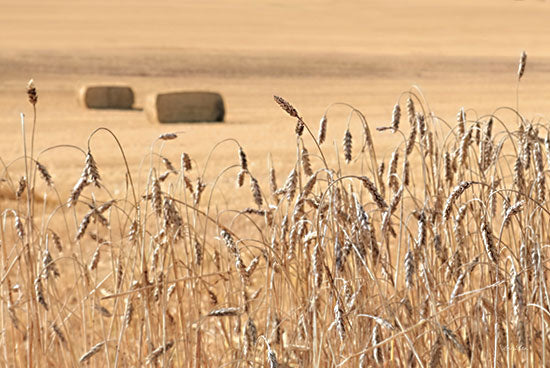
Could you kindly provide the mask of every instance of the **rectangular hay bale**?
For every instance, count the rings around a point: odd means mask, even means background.
[[[134,93],[131,87],[127,86],[105,85],[96,85],[94,86],[83,86],[79,92],[79,100],[82,105],[87,108],[98,109],[131,109],[134,103]]]
[[[148,117],[151,122],[169,123],[190,122],[219,122],[224,120],[225,110],[223,99],[219,93],[211,92],[196,92],[175,92],[155,94],[149,96],[146,102],[145,109]]]

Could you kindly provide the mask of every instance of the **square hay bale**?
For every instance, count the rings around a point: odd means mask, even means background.
[[[134,93],[131,87],[127,86],[105,85],[97,85],[93,86],[83,86],[79,92],[79,101],[84,107],[96,109],[131,109],[134,103]]]
[[[190,122],[220,122],[224,120],[225,110],[223,99],[219,93],[211,92],[190,91],[188,92],[176,92],[153,94],[148,97],[145,106],[146,114],[151,122],[169,123]]]

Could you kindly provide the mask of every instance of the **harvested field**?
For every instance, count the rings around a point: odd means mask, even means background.
[[[141,1],[5,2],[0,13],[0,165],[0,325],[0,366],[161,366],[188,367],[548,366],[549,354],[548,246],[550,141],[548,111],[550,96],[550,7],[545,1],[402,1],[222,2]],[[167,91],[218,91],[225,103],[225,122],[159,125],[147,122],[146,96]],[[75,97],[80,85],[129,85],[136,95],[132,110],[83,110]]]

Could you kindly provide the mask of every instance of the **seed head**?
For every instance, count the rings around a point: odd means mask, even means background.
[[[18,188],[16,192],[16,197],[17,199],[21,198],[21,197],[27,186],[27,181],[25,176],[22,176],[19,181],[18,186]]]
[[[397,103],[394,107],[392,114],[392,118],[391,127],[392,131],[395,133],[399,128],[401,113],[400,105],[398,104]]]
[[[483,243],[487,254],[490,260],[497,264],[498,264],[498,254],[495,248],[492,230],[488,221],[483,217],[481,225],[481,230]]]
[[[297,122],[296,129],[295,127],[295,132],[298,137],[301,137],[303,133],[305,126],[305,125],[302,119],[299,118]]]
[[[162,161],[168,171],[175,172],[176,172],[176,170],[172,163],[168,158],[164,157],[162,157]]]
[[[526,201],[522,200],[516,203],[508,208],[505,214],[503,222],[503,226],[506,227],[511,223],[511,219],[513,216],[521,211],[525,202]]]
[[[242,148],[243,147],[239,147],[239,156],[241,169],[246,171],[248,168],[247,158],[245,153]]]
[[[318,140],[319,144],[321,144],[325,141],[326,137],[327,129],[327,118],[324,114],[320,121],[319,131],[318,136]]]
[[[163,140],[172,140],[177,138],[177,134],[173,133],[164,133],[166,134],[161,134],[158,139]]]
[[[413,100],[409,97],[407,100],[407,110],[409,122],[411,126],[411,127],[415,125],[415,108]]]
[[[385,210],[388,206],[386,202],[382,196],[379,192],[375,185],[368,177],[364,176],[360,178],[363,184],[370,194],[375,203],[377,204],[380,209]]]
[[[86,173],[87,179],[89,183],[91,183],[95,184],[95,186],[99,188],[100,186],[99,180],[101,179],[99,173],[97,165],[90,151],[89,150],[86,156],[84,172]]]
[[[297,111],[291,104],[281,97],[277,96],[273,96],[275,101],[279,104],[280,107],[292,117],[298,118],[298,113]]]
[[[154,365],[157,360],[160,356],[164,354],[173,347],[174,343],[173,341],[169,341],[164,345],[162,345],[153,350],[147,358],[146,360],[147,364],[152,364]]]
[[[186,153],[182,153],[181,156],[181,165],[184,171],[190,171],[192,168],[191,160],[189,155]]]
[[[284,189],[285,192],[289,201],[293,199],[296,192],[297,182],[297,173],[295,168],[294,168],[289,175],[286,181]]]
[[[93,355],[97,354],[104,346],[105,345],[105,341],[102,341],[91,348],[89,351],[82,355],[80,359],[79,360],[80,363],[83,363],[90,359]]]
[[[45,166],[43,166],[40,162],[36,161],[36,165],[41,177],[46,183],[49,187],[52,187],[53,185],[53,181],[51,176],[47,170]]]
[[[29,101],[33,106],[36,105],[38,97],[37,94],[36,88],[33,79],[30,79],[27,85],[27,96],[28,94]]]
[[[241,169],[238,174],[236,184],[237,182],[237,187],[242,187],[244,183],[244,181],[247,171]]]
[[[15,216],[15,223],[14,223],[16,231],[20,239],[23,240],[25,233],[24,227],[20,217],[17,213]]]
[[[463,137],[465,133],[466,114],[465,113],[463,106],[459,111],[457,115],[458,130],[459,136],[459,137]]]
[[[309,156],[309,153],[305,146],[302,148],[301,159],[302,165],[304,172],[307,176],[311,176],[313,173]]]
[[[48,305],[45,300],[43,292],[43,288],[42,284],[41,279],[42,278],[38,277],[34,280],[34,284],[36,299],[44,308],[45,310],[49,309]]]
[[[255,202],[258,207],[261,207],[263,203],[260,187],[258,182],[254,177],[250,176],[250,185],[252,194]]]
[[[453,190],[449,196],[445,204],[445,206],[442,213],[443,220],[445,223],[449,217],[451,210],[452,207],[454,203],[466,189],[467,189],[474,183],[471,181],[463,181],[457,185]]]
[[[518,70],[518,81],[521,80],[525,70],[527,54],[524,50],[521,54],[520,59]]]
[[[346,163],[350,163],[352,159],[352,136],[348,128],[345,133],[343,141],[344,154],[346,162]]]
[[[231,316],[235,316],[239,314],[240,310],[241,309],[233,307],[230,307],[226,308],[222,308],[210,311],[207,315],[211,317],[218,317]]]
[[[272,194],[274,194],[278,189],[276,178],[276,172],[274,168],[272,167],[270,170],[269,176],[270,188]]]

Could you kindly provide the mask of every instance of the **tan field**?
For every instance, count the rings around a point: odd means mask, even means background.
[[[501,106],[515,106],[515,79],[519,54],[523,49],[529,53],[529,70],[521,87],[521,110],[546,115],[550,97],[549,50],[550,29],[548,4],[538,1],[463,1],[459,2],[357,1],[260,2],[238,1],[162,1],[154,5],[149,1],[85,2],[4,2],[0,14],[0,102],[0,155],[6,161],[22,152],[19,112],[31,113],[24,94],[27,79],[34,78],[39,92],[37,139],[38,149],[64,143],[83,146],[92,130],[101,126],[109,127],[120,138],[132,165],[137,165],[156,136],[164,132],[185,130],[174,150],[174,161],[183,150],[200,160],[218,140],[233,136],[247,149],[253,165],[266,171],[266,152],[272,152],[275,161],[293,160],[294,154],[293,121],[284,116],[273,102],[272,95],[280,95],[293,103],[307,122],[316,129],[320,118],[330,102],[347,102],[364,112],[372,127],[389,123],[393,106],[402,92],[414,85],[420,86],[434,112],[452,122],[461,106],[486,114]],[[76,91],[83,83],[122,82],[135,87],[138,108],[147,94],[158,91],[188,89],[220,91],[225,99],[227,112],[225,124],[151,125],[142,111],[86,111],[76,104]],[[52,153],[51,171],[59,183],[76,181],[82,162],[72,155]],[[117,172],[119,163],[113,144],[102,142],[93,145],[105,173]],[[342,128],[347,116],[336,109],[330,125],[339,124],[329,139],[340,143]],[[376,142],[384,151],[386,134],[377,134]]]
[[[1,261],[0,366],[212,366],[264,367],[287,366],[353,367],[360,366],[548,366],[550,300],[545,287],[549,214],[543,193],[545,169],[536,162],[546,135],[550,103],[550,3],[536,0],[444,1],[286,1],[149,1],[0,1],[0,208],[4,220],[0,231]],[[313,194],[302,189],[309,176],[299,173],[298,198],[311,196],[307,213],[289,199],[289,187],[281,188],[298,159],[295,122],[273,99],[276,94],[292,104],[315,137],[328,105],[345,101],[364,114],[374,142],[369,149],[361,120],[342,105],[330,107],[324,162],[307,130],[297,145],[307,147],[315,170],[327,167]],[[181,90],[218,92],[224,97],[226,113],[224,123],[153,124],[143,110],[148,94]],[[419,138],[410,157],[412,184],[397,185],[374,174],[381,161],[391,168],[390,158],[398,145],[403,155],[409,130],[406,102],[410,96],[427,121],[437,149]],[[33,77],[38,92],[34,156],[52,175],[56,191],[46,189],[37,175],[36,193],[15,198],[19,179],[26,174],[20,113],[24,113],[27,153],[32,135],[33,105],[28,102],[27,83]],[[133,110],[91,110],[80,106],[77,97],[80,86],[100,83],[124,84],[133,87],[137,99]],[[162,184],[162,195],[155,194],[154,180],[164,171],[157,153],[171,160],[179,171],[182,152],[192,157],[192,180],[202,179],[212,200],[193,204],[180,171]],[[466,132],[455,135],[459,109],[465,109],[470,138],[483,130],[497,154],[491,168],[483,167],[477,151],[458,156]],[[87,191],[81,206],[64,207],[83,170],[88,144],[101,173],[103,190]],[[246,153],[250,177],[255,174],[261,188],[259,214],[250,209],[245,220],[234,212],[255,206],[246,180],[245,188],[234,189],[239,166],[238,146],[232,141],[213,147],[226,138],[234,138]],[[379,234],[364,257],[351,239],[362,238],[362,205]],[[120,148],[105,130],[89,135],[104,126],[120,140],[138,195],[133,201]],[[403,135],[375,129],[390,124],[395,103],[400,103]],[[347,128],[353,137],[353,163],[345,164],[342,142]],[[346,243],[355,261],[339,268],[339,242]],[[45,261],[53,231],[61,236],[65,249],[52,248],[53,260]],[[276,169],[280,194],[269,193],[271,165]],[[522,50],[527,52],[527,68],[518,85],[518,64]],[[107,205],[108,223],[103,229],[95,199]],[[524,118],[521,132],[507,135],[501,131],[518,129],[520,118],[504,106],[519,110]],[[61,268],[61,282],[47,279],[52,263]],[[526,183],[521,184],[513,168],[523,161]],[[159,134],[177,132],[177,141],[158,141]],[[490,215],[491,197],[499,197],[498,213]],[[459,167],[447,178],[446,157]],[[377,188],[369,188],[365,180],[345,175],[369,176]],[[440,214],[445,203],[455,223]],[[488,120],[495,113],[494,143]],[[527,265],[525,251],[541,262]],[[372,199],[381,191],[386,206]],[[179,229],[173,212],[181,213]],[[487,147],[478,142],[480,157]],[[504,142],[501,158],[497,143]],[[401,177],[401,160],[395,175]]]

